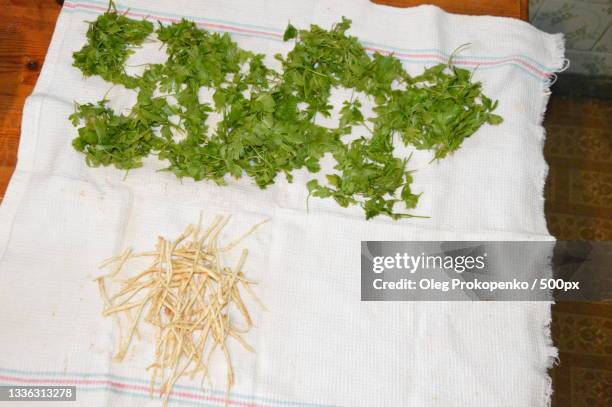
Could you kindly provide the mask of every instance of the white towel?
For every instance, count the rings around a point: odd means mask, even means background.
[[[230,226],[221,238],[228,239],[266,217],[272,220],[242,244],[252,252],[244,269],[259,284],[255,289],[269,311],[252,306],[256,326],[245,338],[257,350],[253,355],[234,343],[230,346],[237,376],[230,405],[269,406],[283,405],[400,406],[548,406],[551,383],[546,372],[557,352],[549,340],[550,303],[403,302],[369,303],[360,301],[360,240],[548,240],[542,194],[547,168],[542,153],[544,135],[542,123],[551,75],[563,66],[563,36],[546,34],[524,22],[506,18],[452,15],[430,5],[401,10],[364,1],[314,0],[289,1],[238,0],[172,1],[122,0],[117,7],[135,18],[148,17],[165,22],[186,17],[208,30],[227,31],[244,48],[271,55],[292,48],[280,39],[288,21],[300,29],[312,23],[328,28],[344,15],[354,21],[351,30],[370,50],[394,52],[411,74],[445,60],[460,45],[470,43],[453,61],[472,70],[488,96],[499,100],[498,113],[505,119],[500,126],[484,126],[453,155],[432,165],[430,152],[416,151],[408,166],[415,171],[413,191],[424,193],[415,212],[431,218],[394,221],[380,218],[365,222],[361,208],[341,208],[331,200],[311,199],[306,211],[308,173],[299,171],[291,185],[282,178],[263,192],[247,177],[221,188],[210,182],[179,181],[172,174],[154,171],[165,165],[153,159],[127,175],[113,168],[89,168],[70,143],[77,133],[68,120],[76,102],[94,102],[102,98],[111,86],[98,77],[86,78],[72,64],[72,53],[83,46],[88,23],[108,7],[102,0],[65,1],[37,86],[25,105],[17,167],[0,210],[0,384],[76,384],[78,401],[65,403],[70,406],[162,405],[147,395],[149,374],[145,369],[152,359],[154,342],[145,336],[120,364],[111,361],[117,333],[111,319],[101,317],[102,303],[93,279],[99,262],[130,247],[143,251],[153,246],[158,233],[172,239],[200,215],[233,214]],[[224,366],[221,357],[212,372],[212,386],[201,390],[199,381],[180,379],[172,404],[224,405]],[[107,95],[118,110],[130,106],[135,94],[115,85]],[[132,61],[148,61],[161,57],[155,46],[145,46]],[[342,94],[331,100],[337,105]]]

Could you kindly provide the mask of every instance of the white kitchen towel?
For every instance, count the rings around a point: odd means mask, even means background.
[[[431,5],[399,10],[364,1],[314,0],[288,1],[238,0],[172,1],[122,0],[117,6],[129,16],[169,22],[184,18],[194,20],[204,29],[227,32],[244,48],[271,55],[292,48],[281,39],[288,20],[301,29],[313,22],[327,29],[344,15],[354,21],[350,33],[360,38],[370,52],[393,52],[412,74],[443,61],[461,44],[471,44],[453,59],[457,65],[471,69],[487,95],[500,101],[496,112],[505,118],[500,126],[485,125],[452,156],[432,164],[430,152],[416,152],[408,167],[414,170],[414,191],[424,193],[415,212],[430,218],[395,221],[378,218],[366,222],[361,208],[340,208],[331,200],[311,199],[306,211],[308,173],[298,172],[290,185],[281,176],[275,185],[262,192],[247,177],[221,188],[210,182],[178,181],[172,174],[154,171],[164,165],[154,160],[128,174],[113,168],[89,168],[70,143],[77,133],[68,120],[75,102],[95,102],[107,94],[116,109],[128,108],[134,99],[134,93],[94,77],[85,79],[72,64],[72,53],[84,46],[87,23],[106,10],[107,3],[91,0],[65,1],[37,86],[25,105],[17,167],[0,211],[0,384],[71,384],[77,386],[77,401],[66,406],[161,406],[160,400],[148,396],[146,367],[152,359],[153,342],[145,336],[120,364],[110,361],[117,334],[111,319],[101,317],[102,303],[93,279],[100,261],[131,247],[138,251],[152,247],[158,234],[172,239],[203,212],[210,219],[217,214],[234,215],[223,240],[266,218],[272,220],[242,244],[251,250],[245,270],[258,284],[256,291],[269,310],[253,308],[256,327],[245,337],[257,351],[253,354],[231,345],[237,378],[229,405],[246,406],[487,406],[547,406],[551,395],[547,370],[557,353],[549,340],[550,303],[403,302],[369,303],[360,301],[360,240],[549,240],[543,209],[543,189],[547,168],[542,153],[544,134],[542,123],[551,76],[563,67],[563,36],[543,33],[525,22],[506,18],[451,15]],[[212,388],[184,379],[176,387],[172,405],[224,405],[223,368],[212,371]],[[156,44],[149,44],[132,56],[132,63],[164,58]],[[343,95],[335,94],[332,101],[337,105]]]

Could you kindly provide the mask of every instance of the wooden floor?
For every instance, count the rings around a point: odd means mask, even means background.
[[[572,99],[552,96],[546,118],[547,140],[544,153],[551,168],[546,189],[546,215],[551,233],[560,239],[612,240],[612,138],[610,131],[612,120],[612,102],[587,99]],[[3,195],[15,165],[24,99],[31,92],[39,73],[60,7],[52,0],[0,0],[0,200]],[[560,303],[553,308],[553,338],[560,351],[560,363],[552,372],[554,386],[553,407],[602,407],[612,405],[612,305],[599,303]],[[527,9],[518,7],[526,2],[513,0],[519,17]]]
[[[612,101],[553,97],[549,105],[545,121],[546,135],[545,156],[550,168],[545,190],[546,202],[545,211],[550,232],[560,240],[612,240],[612,126]],[[552,331],[554,341],[560,352],[560,362],[552,371],[554,390],[552,407],[597,407],[612,406],[612,303],[574,303],[564,302],[554,305]]]

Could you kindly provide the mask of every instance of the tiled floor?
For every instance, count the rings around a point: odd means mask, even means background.
[[[547,133],[545,155],[550,167],[546,188],[546,215],[550,232],[560,240],[612,240],[612,101],[558,97],[552,96],[545,121]],[[565,302],[554,305],[552,327],[553,339],[560,352],[559,364],[551,371],[554,387],[552,407],[612,407],[612,303],[575,303]],[[608,272],[612,273],[612,263]]]

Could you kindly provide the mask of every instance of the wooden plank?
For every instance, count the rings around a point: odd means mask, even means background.
[[[0,204],[2,201],[4,196],[4,191],[5,192],[7,188],[11,177],[14,170],[14,166],[0,166],[0,191],[2,191],[3,192],[0,196]]]
[[[7,186],[16,164],[23,105],[26,97],[31,93],[40,72],[61,6],[54,0],[0,0],[0,201],[4,195]]]
[[[459,1],[453,0],[434,0],[430,1],[408,0],[372,0],[374,3],[388,5],[396,7],[412,7],[424,4],[432,4],[438,6],[448,12],[461,14],[474,15],[486,15],[510,17],[528,21],[528,0],[502,0],[498,1],[484,0]]]

